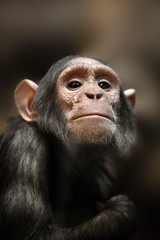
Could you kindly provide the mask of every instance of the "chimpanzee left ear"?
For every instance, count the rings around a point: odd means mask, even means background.
[[[128,89],[124,91],[124,94],[126,97],[130,102],[132,106],[133,107],[134,107],[136,99],[136,93],[135,89]]]
[[[35,122],[37,119],[37,112],[33,112],[31,108],[32,104],[36,91],[38,87],[38,85],[32,81],[27,79],[24,79],[17,87],[15,90],[14,96],[15,102],[17,108],[19,113],[24,120],[28,122]]]

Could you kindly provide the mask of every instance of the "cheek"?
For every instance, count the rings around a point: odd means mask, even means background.
[[[77,104],[76,99],[75,92],[73,96],[73,94],[71,95],[65,95],[65,98],[60,98],[62,99],[58,100],[58,106],[66,122],[72,122],[72,120],[79,112],[83,111],[84,107],[85,109],[84,103],[82,107],[80,104]]]
[[[66,92],[67,91],[63,88],[62,88],[57,92],[56,97],[56,104],[60,110],[64,115],[65,116],[68,118],[69,117],[67,117],[70,112],[72,111],[73,105],[73,94]]]
[[[115,91],[113,91],[108,94],[108,100],[111,106],[113,106],[117,105],[117,104],[119,101],[119,94],[117,90]]]

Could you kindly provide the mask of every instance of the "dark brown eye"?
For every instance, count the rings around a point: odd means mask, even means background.
[[[107,81],[100,81],[98,84],[100,88],[104,89],[105,90],[112,88],[111,87],[110,83]]]
[[[82,84],[78,81],[72,81],[68,84],[68,88],[73,89],[79,88]]]

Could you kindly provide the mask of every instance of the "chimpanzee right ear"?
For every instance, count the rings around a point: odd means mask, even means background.
[[[24,120],[28,122],[35,122],[37,119],[37,111],[35,112],[33,112],[31,108],[32,104],[36,91],[38,87],[38,85],[32,81],[27,79],[25,79],[16,87],[14,95],[15,103],[19,113]]]
[[[135,105],[136,97],[136,93],[135,89],[128,89],[124,91],[124,94],[131,104],[132,107],[136,106]]]

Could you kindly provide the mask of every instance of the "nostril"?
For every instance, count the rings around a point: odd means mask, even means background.
[[[98,93],[97,95],[96,93],[96,99],[100,99],[102,97],[102,93]]]
[[[95,98],[95,94],[91,93],[86,93],[86,96],[90,99],[94,99]]]

